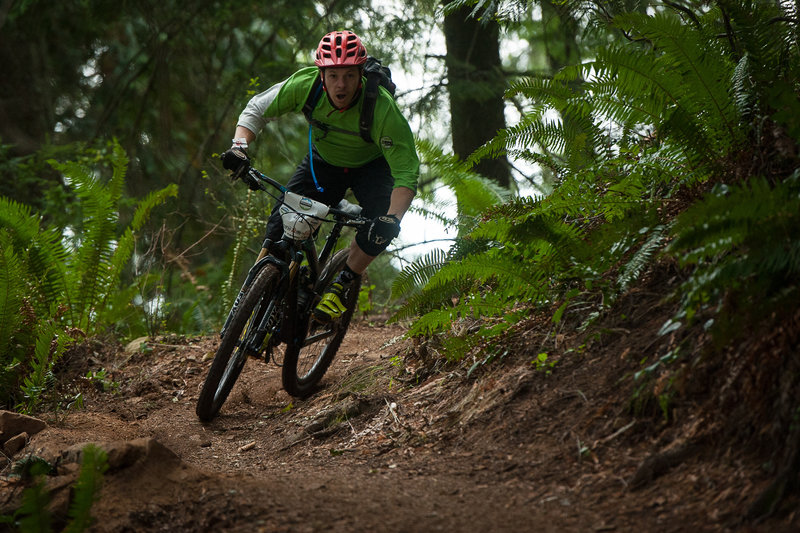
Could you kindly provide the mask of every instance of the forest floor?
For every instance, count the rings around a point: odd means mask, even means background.
[[[678,410],[669,424],[658,418],[631,415],[632,373],[664,317],[642,318],[640,327],[600,344],[560,335],[547,360],[536,364],[544,323],[529,322],[515,337],[516,346],[503,359],[467,375],[472,362],[442,363],[433,347],[404,338],[402,326],[355,321],[319,392],[307,400],[292,399],[281,388],[279,367],[251,358],[219,417],[209,424],[200,424],[193,409],[216,346],[216,337],[151,339],[139,350],[89,342],[68,361],[75,376],[105,369],[105,377],[84,380],[84,408],[39,417],[49,423],[13,459],[35,455],[59,465],[58,475],[48,477],[53,516],[65,518],[70,487],[77,475],[76,451],[86,442],[102,443],[110,457],[98,502],[93,505],[94,531],[463,531],[799,531],[800,519],[796,497],[767,520],[757,524],[740,520],[750,503],[770,482],[760,457],[706,443],[686,454],[669,454],[692,428],[705,423],[697,410]],[[6,466],[0,473],[0,515],[17,505],[23,485]]]

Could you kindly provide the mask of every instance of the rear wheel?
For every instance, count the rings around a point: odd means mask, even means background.
[[[277,306],[271,305],[280,276],[279,271],[272,265],[267,265],[258,274],[243,298],[226,331],[218,348],[198,400],[195,412],[201,421],[208,422],[214,418],[227,398],[245,363],[248,355],[258,355],[262,347],[252,347],[254,332],[252,328],[261,321],[268,308],[272,307],[274,312],[278,312]]]
[[[282,380],[284,388],[290,395],[301,398],[306,397],[313,393],[317,384],[322,378],[330,365],[344,338],[357,302],[361,281],[359,277],[347,287],[342,299],[347,309],[337,322],[327,324],[323,324],[308,316],[303,317],[298,327],[305,332],[300,343],[289,343],[286,348],[282,372]],[[321,274],[315,290],[316,295],[322,295],[346,264],[349,250],[345,249],[334,255]],[[312,302],[311,310],[317,303]]]

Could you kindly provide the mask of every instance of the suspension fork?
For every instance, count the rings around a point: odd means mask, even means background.
[[[282,276],[279,288],[280,293],[274,299],[275,305],[284,305],[284,311],[281,322],[277,331],[280,335],[280,339],[286,343],[293,336],[297,323],[298,281],[299,277],[298,275],[304,255],[302,250],[293,250],[291,263],[287,266]],[[269,317],[268,314],[275,312],[270,310],[264,317],[259,325],[259,335],[261,334],[261,330],[266,328]]]
[[[291,285],[297,270],[295,259],[289,264],[273,256],[267,256],[268,262],[278,268],[280,276],[276,285],[271,293],[261,295],[259,306],[268,305],[258,323],[253,325],[251,329],[252,335],[248,333],[247,350],[257,353],[269,334],[279,334],[283,328],[283,324],[276,324],[276,320],[279,316],[277,307],[283,305]],[[284,322],[286,315],[284,312]]]
[[[256,277],[267,264],[272,264],[276,266],[284,277],[288,271],[286,263],[271,255],[267,255],[251,267],[245,280],[230,310],[219,335],[222,339],[245,294]]]

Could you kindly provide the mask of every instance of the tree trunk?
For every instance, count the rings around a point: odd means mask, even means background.
[[[444,31],[447,51],[446,61],[451,117],[451,127],[454,153],[461,158],[466,158],[476,149],[495,136],[499,130],[505,128],[504,103],[505,80],[502,72],[499,50],[499,24],[494,21],[482,22],[469,17],[470,10],[467,6],[447,15],[444,20]],[[475,167],[476,171],[506,187],[511,185],[510,165],[504,156],[496,159],[482,161]]]

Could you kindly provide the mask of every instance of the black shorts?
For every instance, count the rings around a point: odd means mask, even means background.
[[[363,208],[362,215],[371,218],[387,214],[394,183],[389,166],[384,157],[380,157],[359,168],[345,168],[332,165],[324,161],[314,150],[313,165],[317,181],[324,191],[320,193],[315,186],[307,154],[287,184],[287,188],[291,191],[335,207],[345,196],[348,189],[352,190],[358,203]],[[280,239],[283,233],[283,226],[278,209],[281,203],[277,203],[273,209],[266,228],[265,239],[276,241]]]

